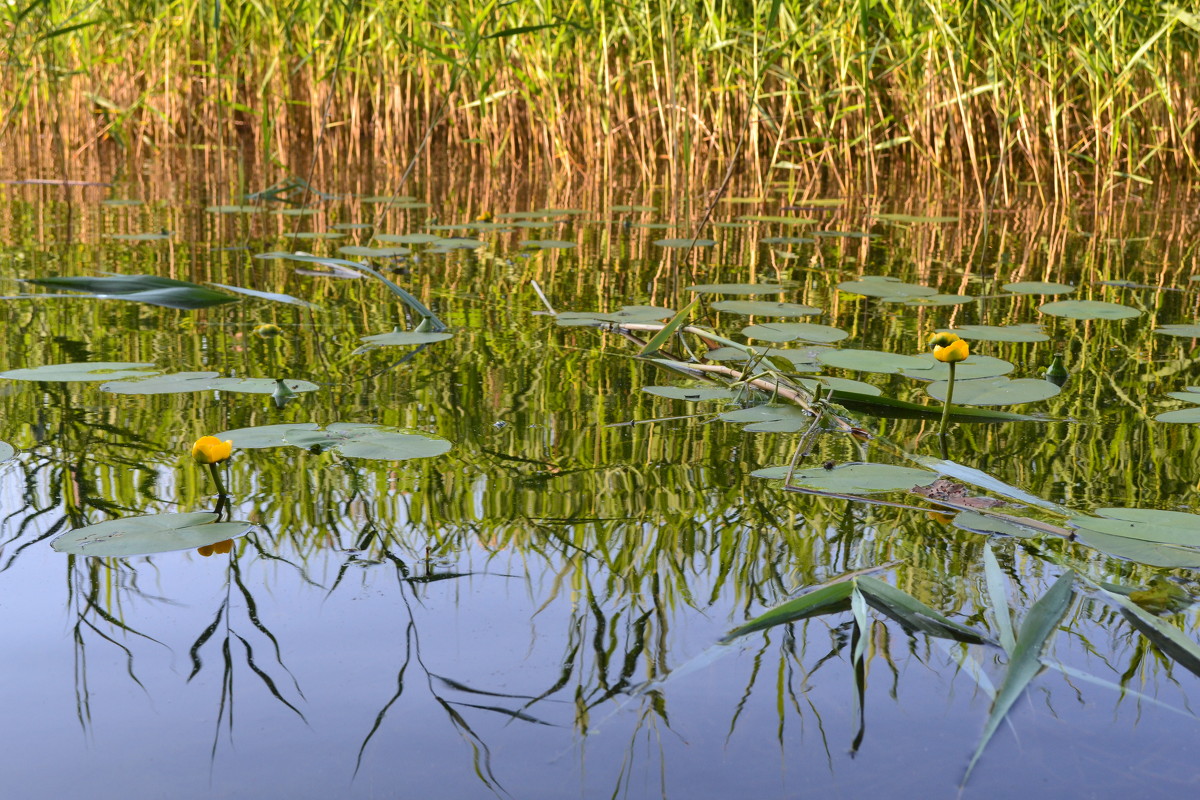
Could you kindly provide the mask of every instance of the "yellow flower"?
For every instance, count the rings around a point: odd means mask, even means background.
[[[947,363],[954,363],[964,361],[969,355],[969,347],[967,341],[960,339],[955,339],[957,340],[946,346],[935,346],[933,353],[935,358],[939,361]]]
[[[948,331],[942,331],[934,334],[929,341],[930,346],[935,348],[948,346],[961,339],[957,335]]]
[[[203,436],[194,443],[191,452],[193,458],[197,463],[202,465],[219,463],[228,459],[232,452],[232,441],[228,440],[223,442],[213,436]]]
[[[261,338],[272,338],[282,335],[283,331],[276,325],[268,323],[264,323],[258,325],[253,328],[252,333]]]

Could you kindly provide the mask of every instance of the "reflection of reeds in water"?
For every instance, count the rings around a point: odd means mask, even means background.
[[[449,115],[434,137],[492,165],[521,158],[554,162],[573,171],[631,163],[650,173],[663,155],[680,164],[729,157],[744,138],[758,174],[824,175],[838,182],[883,175],[891,162],[917,162],[949,171],[978,193],[1011,190],[1017,178],[1032,178],[1047,196],[1066,198],[1082,189],[1100,195],[1117,184],[1196,165],[1199,112],[1185,78],[1195,73],[1199,22],[1183,8],[1146,3],[1096,4],[1070,11],[1060,4],[861,3],[827,0],[797,6],[761,0],[740,4],[652,3],[555,6],[458,0],[434,6],[415,2],[297,3],[244,10],[180,0],[159,5],[150,17],[136,5],[99,7],[72,0],[6,5],[0,24],[7,56],[0,81],[0,135],[59,138],[58,168],[82,151],[111,142],[140,154],[160,145],[243,146],[266,160],[293,161],[327,129],[348,156],[406,153],[446,107]]]

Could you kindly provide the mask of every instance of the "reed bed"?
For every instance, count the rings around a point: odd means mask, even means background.
[[[791,176],[871,189],[901,166],[931,170],[985,197],[1006,197],[1025,181],[1048,200],[1193,178],[1200,158],[1199,17],[1179,6],[1148,0],[1068,4],[1039,0],[849,2],[845,0],[658,0],[646,3],[452,0],[436,4],[405,0],[253,2],[17,0],[0,5],[0,136],[8,140],[0,171],[52,178],[90,151],[115,147],[136,153],[163,147],[239,148],[283,165],[334,140],[340,157],[405,161],[425,135],[484,161],[551,162],[572,172],[631,166],[647,174],[747,157],[765,182]],[[58,145],[55,164],[24,164],[14,140],[49,137]]]

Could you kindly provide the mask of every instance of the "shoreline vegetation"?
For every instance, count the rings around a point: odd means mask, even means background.
[[[997,202],[1030,190],[1047,202],[1190,185],[1200,171],[1200,17],[1174,4],[1143,0],[1072,7],[1044,1],[900,2],[662,0],[644,4],[451,1],[434,7],[409,0],[380,0],[227,4],[188,0],[112,3],[77,0],[11,0],[0,7],[0,142],[6,145],[0,172],[32,178],[77,177],[65,167],[104,150],[143,156],[163,147],[237,148],[265,163],[288,164],[304,153],[336,145],[338,158],[407,160],[423,143],[471,154],[485,163],[550,163],[567,170],[686,170],[745,158],[762,181],[806,180],[869,191],[896,170],[922,170],[958,185],[962,193]],[[52,141],[53,163],[22,163],[22,153],[45,152]]]

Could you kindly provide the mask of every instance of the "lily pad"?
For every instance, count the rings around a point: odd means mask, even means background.
[[[742,315],[752,315],[787,318],[800,317],[821,314],[821,309],[801,304],[749,300],[741,301],[718,301],[711,304],[712,308],[718,311]]]
[[[667,238],[652,241],[654,245],[667,248],[706,247],[710,247],[716,244],[715,240],[707,239],[673,238]]]
[[[964,381],[1006,375],[1014,370],[1015,366],[1010,362],[995,357],[980,355],[971,355],[967,360],[957,364],[955,369],[956,381]],[[924,353],[914,357],[925,363],[921,370],[901,370],[902,374],[915,379],[934,381],[947,381],[949,377],[949,365],[937,360],[932,353]]]
[[[133,362],[75,362],[55,365],[46,365],[42,367],[12,370],[0,373],[0,378],[15,380],[50,382],[93,382],[147,376],[155,371],[153,363]]]
[[[1027,281],[1005,284],[1002,288],[1006,291],[1019,294],[1056,295],[1074,292],[1076,287],[1064,284],[1052,282],[1036,282]]]
[[[721,387],[693,387],[671,386],[649,386],[641,388],[643,392],[657,396],[672,399],[683,400],[689,402],[697,402],[713,400],[731,400],[738,395],[738,390]]]
[[[0,463],[6,462],[16,456],[17,450],[12,445],[6,442],[0,441]]]
[[[432,252],[448,252],[456,250],[475,249],[482,247],[484,242],[477,239],[461,237],[441,238],[431,249]]]
[[[100,386],[101,391],[127,395],[145,395],[176,394],[205,391],[221,391],[237,393],[272,394],[279,388],[277,379],[257,378],[220,378],[216,372],[181,372],[124,380],[117,380]],[[284,379],[284,386],[294,393],[312,392],[320,388],[317,384],[297,379]]]
[[[935,294],[926,296],[903,298],[881,298],[887,301],[902,302],[906,305],[913,306],[944,306],[961,305],[972,302],[976,299],[970,295],[948,294]]]
[[[657,210],[656,206],[640,205],[614,205],[610,207],[610,211],[615,212],[652,212]]]
[[[117,241],[140,242],[160,241],[170,238],[172,232],[161,231],[159,232],[147,232],[131,234],[108,234],[104,237],[110,239]]]
[[[1191,424],[1200,423],[1200,407],[1193,407],[1158,414],[1153,419],[1158,422],[1182,424]]]
[[[205,211],[209,213],[220,214],[256,214],[265,212],[265,208],[257,205],[217,205],[206,207]]]
[[[1118,320],[1140,316],[1142,312],[1131,307],[1120,304],[1101,301],[1077,300],[1073,301],[1058,301],[1046,303],[1039,306],[1039,311],[1054,316],[1083,320],[1096,319]]]
[[[955,405],[976,406],[997,406],[1021,404],[1043,400],[1057,395],[1061,390],[1058,386],[1048,381],[1037,379],[1010,379],[1003,377],[992,377],[979,379],[955,381],[953,401]],[[931,396],[944,402],[949,382],[939,381],[928,386],[926,391]]]
[[[1124,538],[1173,545],[1200,547],[1200,515],[1174,511],[1132,508],[1099,508],[1094,512],[1099,516],[1081,516],[1070,519],[1069,524],[1076,528]]]
[[[836,392],[846,392],[869,396],[882,396],[882,390],[877,386],[861,381],[830,376],[821,376],[813,378],[802,378],[797,382],[808,391],[815,391],[819,386],[823,391],[832,390]]]
[[[874,463],[847,463],[827,469],[823,467],[795,471],[791,484],[816,491],[844,494],[865,494],[913,489],[913,487],[930,485],[938,479],[938,473],[921,469]],[[773,479],[786,478],[788,467],[773,467],[754,471],[752,476]]]
[[[834,327],[809,323],[783,323],[767,323],[751,325],[743,328],[742,334],[751,339],[780,343],[798,340],[820,343],[833,343],[849,337],[849,332]]]
[[[759,240],[760,243],[771,245],[796,245],[813,243],[816,239],[805,237],[777,236],[765,237]]]
[[[930,361],[917,356],[890,353],[879,351],[855,349],[835,349],[821,352],[817,357],[821,362],[832,367],[857,371],[881,373],[901,373],[910,374],[914,372],[927,371],[934,365]]]
[[[406,330],[360,337],[363,342],[380,346],[404,346],[426,344],[452,338],[453,333],[445,332]]]
[[[1163,325],[1153,330],[1153,333],[1184,338],[1200,338],[1200,323],[1192,324],[1171,324]]]
[[[806,428],[812,424],[812,417],[797,406],[788,405],[764,404],[757,406],[725,412],[718,417],[728,422],[748,423],[744,429],[748,432],[794,432]]]
[[[178,309],[198,309],[235,301],[233,297],[190,282],[147,275],[105,275],[90,277],[55,277],[24,279],[26,283],[75,291],[82,293],[74,296],[106,299],[113,298]]]
[[[960,221],[958,217],[946,216],[932,216],[914,215],[894,213],[880,213],[872,215],[875,219],[888,222],[903,223],[951,223]]]
[[[1200,550],[1174,545],[1157,543],[1144,540],[1106,534],[1081,527],[1077,532],[1079,541],[1108,555],[1133,561],[1143,564],[1163,568],[1200,568]]]
[[[591,325],[597,322],[626,323],[647,323],[661,321],[673,317],[676,312],[672,310],[647,306],[623,306],[620,312],[561,312],[556,315],[556,323],[561,326],[570,326]]]
[[[1050,337],[1043,333],[1041,327],[1035,323],[1026,323],[1010,326],[974,325],[965,325],[948,330],[964,339],[971,340],[1002,342],[1040,342],[1049,341]]]
[[[272,425],[229,430],[214,435],[221,440],[232,440],[237,449],[256,449],[286,446],[295,446],[315,452],[336,451],[345,457],[395,461],[438,456],[450,450],[452,444],[444,439],[405,432],[400,429],[377,425],[357,423],[332,423],[322,430],[314,423]]]
[[[838,289],[850,293],[873,297],[893,299],[911,298],[936,295],[937,291],[932,288],[920,285],[907,283],[895,278],[883,276],[867,276],[859,280],[847,281],[838,284]]]
[[[786,225],[801,224],[811,224],[816,222],[816,220],[809,218],[762,215],[743,215],[735,218],[739,221],[750,222],[773,223]]]
[[[63,553],[101,557],[123,557],[192,549],[243,536],[255,527],[254,523],[242,521],[218,522],[218,515],[213,512],[176,513],[128,517],[111,520],[69,531],[51,542],[52,549]]]
[[[216,283],[211,283],[211,285],[251,297],[294,305],[312,309],[320,309],[317,305],[284,293],[276,293],[257,290]]]
[[[570,249],[578,246],[575,242],[560,240],[540,239],[538,240],[524,240],[520,242],[520,246],[542,249]]]
[[[955,527],[966,531],[988,535],[1004,535],[1019,538],[1027,538],[1041,534],[1038,530],[974,511],[962,511],[955,516],[952,523]]]
[[[703,294],[755,295],[778,293],[784,291],[784,287],[777,284],[755,284],[725,283],[723,284],[706,284],[690,286],[685,290]]]
[[[408,234],[399,235],[387,234],[376,234],[374,238],[375,241],[391,244],[431,244],[443,241],[443,237],[432,234],[419,232]]]
[[[402,246],[390,247],[375,247],[351,245],[346,245],[338,248],[338,252],[347,256],[360,257],[389,258],[410,255],[411,249]]]

